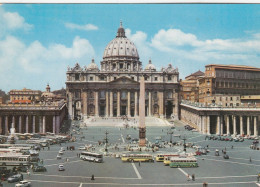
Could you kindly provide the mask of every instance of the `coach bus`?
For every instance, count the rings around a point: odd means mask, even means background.
[[[29,166],[30,164],[30,156],[28,155],[24,155],[17,153],[19,154],[1,154],[0,157],[0,166],[13,166],[11,167],[18,166]]]
[[[81,152],[80,154],[80,158],[85,161],[99,162],[99,163],[103,162],[103,155],[101,154],[90,152]]]
[[[149,154],[124,154],[121,156],[121,160],[124,162],[154,162],[153,156]]]
[[[177,158],[173,157],[175,158],[171,159],[170,166],[172,168],[190,167],[198,167],[197,159],[194,157],[175,157]]]
[[[0,148],[0,154],[9,153],[19,153],[21,150],[20,149],[10,148]]]
[[[179,154],[158,154],[156,157],[156,161],[159,162],[164,162],[164,159],[167,157],[172,157],[179,156]]]

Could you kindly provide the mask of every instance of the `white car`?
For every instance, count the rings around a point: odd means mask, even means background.
[[[63,147],[62,146],[60,150],[62,151],[65,151],[65,148]]]
[[[64,153],[61,149],[59,152],[60,155],[63,155]]]
[[[85,146],[81,146],[77,149],[82,150],[86,150]]]
[[[25,181],[21,181],[14,186],[16,187],[30,187],[31,185],[32,184],[28,181],[24,180]]]
[[[65,171],[64,165],[59,165],[58,168],[59,171]]]

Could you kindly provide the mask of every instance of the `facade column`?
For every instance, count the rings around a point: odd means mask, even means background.
[[[87,115],[87,92],[86,91],[82,91],[81,97],[83,98],[81,98],[82,102],[82,107],[84,108],[80,109],[83,111],[81,111],[83,115]]]
[[[152,95],[150,90],[148,93],[148,116],[151,116],[152,114],[152,110],[151,112],[152,108]]]
[[[237,134],[236,123],[236,116],[233,116],[233,134],[236,135]]]
[[[127,116],[130,117],[131,117],[131,116],[130,107],[131,109],[130,96],[131,92],[129,91],[128,90],[128,94],[127,105]]]
[[[36,117],[34,115],[32,121],[33,121],[33,125],[32,130],[34,134],[35,132],[35,119]]]
[[[2,116],[0,116],[0,136],[2,133],[2,128],[3,130],[2,125]]]
[[[251,135],[250,128],[250,116],[247,116],[247,135]]]
[[[257,122],[257,116],[254,116],[254,136],[257,136],[258,135]]]
[[[226,129],[227,135],[230,135],[230,122],[229,115],[227,115],[227,122],[226,120],[227,126],[227,131]]]
[[[99,93],[98,95],[99,92],[97,91],[93,92],[95,93],[95,116],[99,116],[99,106],[98,97]]]
[[[220,135],[221,134],[220,130],[221,132],[221,127],[220,122],[221,124],[220,119],[221,121],[220,116],[217,116],[217,123],[216,134]]]
[[[43,130],[42,131],[45,135],[46,131],[46,119],[45,118],[47,117],[43,116]]]
[[[135,93],[135,109],[134,116],[137,117],[138,115],[138,95],[136,94],[138,94],[136,90]]]
[[[22,133],[22,116],[19,116],[19,133]]]
[[[117,117],[121,116],[120,115],[120,103],[121,99],[120,92],[119,90],[117,93]]]
[[[53,117],[53,132],[55,135],[55,126],[56,128],[55,121],[56,123],[55,115]]]
[[[110,117],[113,117],[113,93],[114,92],[110,91]]]
[[[108,117],[109,115],[109,93],[110,92],[106,91],[106,108],[105,112],[106,112],[105,116]]]
[[[158,93],[159,97],[159,112],[160,118],[164,118],[164,103],[163,92],[160,92]]]
[[[175,104],[173,112],[174,112],[174,118],[177,120],[179,120],[179,101],[180,101],[179,97],[179,93],[178,93],[174,91],[174,100]]]
[[[73,105],[72,107],[73,103],[72,94],[70,91],[68,94],[69,99],[68,97],[68,101],[69,100],[68,104],[69,118],[70,119],[74,119],[73,110]]]
[[[27,114],[26,119],[26,133],[30,132],[29,131],[29,116]]]
[[[243,116],[240,116],[240,135],[243,135],[244,134],[243,125]]]
[[[8,116],[5,116],[5,135],[8,135]]]
[[[42,133],[42,116],[39,116],[39,133]]]
[[[210,134],[210,116],[207,116],[207,131],[206,131],[209,136]]]

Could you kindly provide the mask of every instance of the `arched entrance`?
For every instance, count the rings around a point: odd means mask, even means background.
[[[167,101],[166,106],[166,117],[169,118],[173,112],[173,105],[172,101]]]

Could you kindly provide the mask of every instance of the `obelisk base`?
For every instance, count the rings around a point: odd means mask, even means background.
[[[146,137],[145,139],[146,135],[146,128],[144,127],[140,127],[139,130],[139,146],[141,147],[145,147],[146,145]]]

